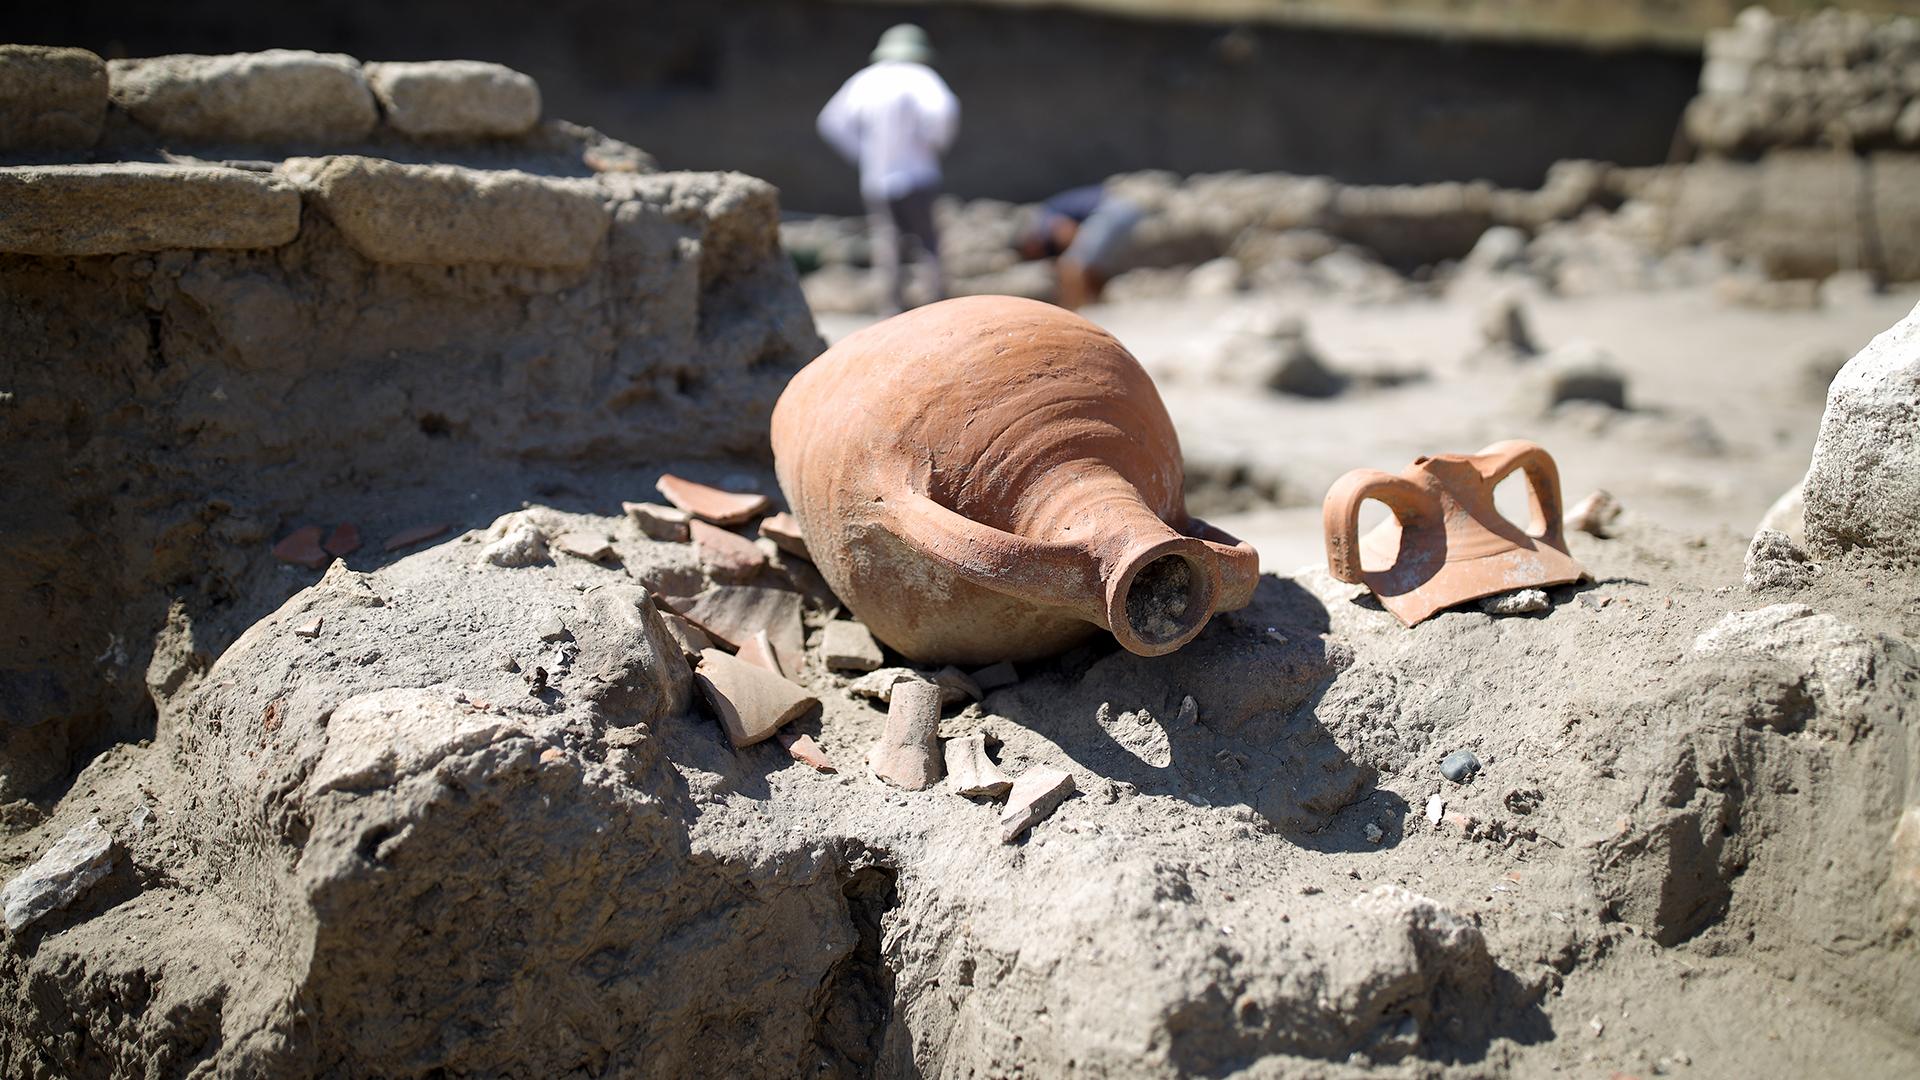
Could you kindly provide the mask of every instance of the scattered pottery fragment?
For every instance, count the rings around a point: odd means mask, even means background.
[[[114,837],[96,817],[70,830],[0,890],[0,906],[7,930],[16,932],[52,911],[65,907],[83,894],[111,871],[117,852]]]
[[[358,527],[350,523],[344,523],[336,526],[327,536],[322,546],[327,554],[336,557],[345,557],[357,551],[362,545],[362,539]]]
[[[823,630],[821,651],[828,668],[843,670],[872,671],[881,667],[885,660],[879,646],[866,627],[860,623],[846,620],[832,620]]]
[[[892,785],[910,791],[923,790],[938,782],[943,772],[938,740],[940,699],[938,686],[924,679],[900,681],[893,686],[888,716],[880,739],[869,751],[868,762],[875,776]]]
[[[613,549],[605,536],[598,533],[582,531],[570,531],[562,534],[555,539],[554,546],[564,553],[592,562],[598,562],[610,559],[613,555]]]
[[[323,623],[323,618],[318,617],[293,627],[293,633],[301,638],[313,639],[318,637]]]
[[[1006,795],[1014,784],[992,761],[987,752],[985,732],[976,732],[946,741],[943,746],[945,768],[955,790],[961,795],[999,797]]]
[[[1049,817],[1065,799],[1075,792],[1075,782],[1071,774],[1050,767],[1035,767],[1015,779],[1008,797],[1008,802],[1001,816],[1001,842],[1009,844],[1015,842],[1028,829]]]
[[[972,681],[984,692],[988,692],[1017,683],[1019,679],[1017,671],[1012,663],[1001,661],[971,672]]]
[[[1499,593],[1573,582],[1586,576],[1584,568],[1566,551],[1557,466],[1543,448],[1521,439],[1495,443],[1474,455],[1453,454],[1422,456],[1398,476],[1372,469],[1353,469],[1333,485],[1324,502],[1323,519],[1330,572],[1339,580],[1368,586],[1390,612],[1410,627],[1447,607]],[[1525,472],[1531,503],[1531,525],[1525,532],[1497,512],[1493,494],[1498,483],[1517,469]],[[1363,537],[1357,536],[1360,505],[1370,498],[1386,503],[1393,515]]]
[[[824,773],[833,773],[838,771],[824,751],[811,736],[794,732],[783,728],[775,736],[787,750],[793,759]]]
[[[737,747],[745,747],[767,739],[780,727],[801,715],[818,701],[803,688],[776,674],[755,666],[717,649],[702,650],[695,673],[696,679],[732,744]]]
[[[943,701],[967,700],[980,701],[984,696],[984,692],[974,679],[953,665],[948,665],[934,674],[933,679],[943,690]]]
[[[742,660],[785,677],[785,673],[782,669],[765,630],[759,630],[754,632],[751,638],[737,650],[736,655]]]
[[[770,509],[771,501],[767,496],[755,493],[733,493],[668,474],[661,476],[656,487],[673,505],[697,518],[722,526],[738,525]]]
[[[523,522],[513,526],[502,536],[483,547],[478,560],[480,564],[516,568],[538,565],[549,561],[546,538],[540,530],[531,524]]]
[[[1485,598],[1480,601],[1478,606],[1486,614],[1497,617],[1524,615],[1550,610],[1551,600],[1542,589],[1524,589]]]
[[[798,521],[789,513],[783,511],[762,519],[758,524],[759,535],[768,539],[788,553],[811,561],[811,556],[800,530]]]
[[[682,616],[670,610],[662,610],[660,613],[669,632],[684,654],[690,657],[697,657],[703,649],[713,647],[713,642],[706,633]]]
[[[383,550],[390,552],[405,549],[436,538],[448,532],[451,526],[443,522],[410,527],[390,536],[383,543]]]
[[[1440,765],[1440,771],[1445,778],[1456,783],[1463,783],[1482,768],[1477,756],[1469,750],[1462,749],[1447,756]]]
[[[272,553],[280,561],[313,569],[323,569],[332,559],[321,544],[323,530],[318,526],[306,526],[296,530],[273,546]]]
[[[1591,493],[1570,509],[1565,516],[1565,528],[1580,531],[1599,538],[1607,538],[1609,528],[1622,512],[1622,508],[1615,497],[1603,489]]]
[[[648,502],[622,502],[623,510],[650,539],[673,542],[684,542],[690,539],[689,523],[692,517],[687,511],[674,507]]]
[[[870,672],[852,680],[846,687],[853,695],[890,703],[893,686],[903,681],[923,680],[929,677],[910,668],[901,667],[887,667]],[[959,687],[942,681],[938,674],[932,679],[940,689],[942,706],[954,704],[966,700],[966,693]]]
[[[695,518],[690,524],[690,533],[702,563],[721,576],[737,578],[749,577],[766,564],[766,557],[752,541],[734,532]]]
[[[763,536],[754,541],[773,569],[781,574],[819,610],[837,615],[842,605],[812,563],[781,548],[773,541]]]
[[[750,586],[723,586],[710,588],[693,597],[659,597],[661,601],[721,643],[737,650],[758,630],[766,630],[783,672],[800,672],[804,661],[804,627],[802,622],[800,597],[789,590]]]
[[[777,473],[816,565],[837,594],[878,639],[916,661],[970,665],[1051,655],[1105,628],[1130,651],[1149,656],[1174,651],[1197,634],[1214,612],[1246,606],[1258,578],[1258,553],[1185,512],[1180,444],[1146,370],[1110,335],[1079,315],[1036,301],[1003,296],[960,298],[927,305],[849,335],[795,375],[775,407],[771,431]]]

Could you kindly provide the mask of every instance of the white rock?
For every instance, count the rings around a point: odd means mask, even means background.
[[[483,548],[479,561],[483,564],[509,568],[533,566],[549,561],[546,539],[542,532],[530,524],[523,523],[511,527],[504,536]]]
[[[1538,589],[1523,589],[1484,599],[1479,604],[1480,609],[1488,615],[1499,617],[1529,614],[1547,610],[1551,607],[1551,602],[1545,591]]]
[[[1806,486],[1805,525],[1808,550],[1817,560],[1857,550],[1891,562],[1920,562],[1920,306],[1903,320],[1878,336],[1843,367],[1830,388]]]
[[[0,902],[7,928],[16,932],[47,914],[70,904],[110,872],[115,858],[114,837],[95,817],[72,829],[30,866],[0,890]]]

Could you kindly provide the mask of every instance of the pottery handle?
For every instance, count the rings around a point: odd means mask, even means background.
[[[1258,583],[1260,570],[1258,553],[1251,545],[1196,517],[1190,517],[1187,534],[1202,541],[1213,554],[1213,568],[1217,588],[1215,610],[1223,611],[1238,610],[1250,603]]]
[[[1330,573],[1340,581],[1361,584],[1363,574],[1358,547],[1358,519],[1361,504],[1370,498],[1385,503],[1406,530],[1438,519],[1437,505],[1427,491],[1411,480],[1375,469],[1355,469],[1342,476],[1330,489],[1323,504],[1323,525]]]
[[[899,537],[926,557],[943,564],[963,578],[992,591],[1056,606],[1090,610],[1090,622],[1105,617],[1098,598],[1103,597],[1103,587],[1092,559],[1077,545],[1038,542],[977,522],[918,492],[909,492],[891,501]]]
[[[1557,465],[1545,449],[1530,441],[1514,439],[1491,444],[1475,456],[1475,465],[1492,489],[1516,469],[1523,469],[1528,482],[1531,521],[1526,531],[1530,535],[1558,548],[1565,549],[1563,512]]]

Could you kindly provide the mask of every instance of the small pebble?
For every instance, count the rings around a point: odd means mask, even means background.
[[[1551,607],[1550,599],[1544,591],[1539,589],[1524,589],[1484,599],[1479,604],[1480,610],[1491,616],[1509,616],[1529,614],[1547,610]]]
[[[1440,771],[1445,778],[1456,783],[1464,783],[1467,778],[1481,770],[1481,762],[1471,751],[1462,749],[1449,755],[1441,762]]]
[[[539,636],[542,641],[558,641],[568,636],[568,631],[561,618],[557,615],[549,615],[538,627]]]
[[[295,626],[292,632],[297,636],[310,639],[318,637],[324,620],[317,617],[308,622]]]
[[[1384,836],[1384,832],[1379,825],[1369,821],[1365,826],[1364,831],[1367,840],[1371,843],[1377,844],[1381,842]]]
[[[1444,812],[1445,801],[1443,796],[1437,793],[1430,796],[1426,805],[1425,814],[1429,824],[1438,825]]]

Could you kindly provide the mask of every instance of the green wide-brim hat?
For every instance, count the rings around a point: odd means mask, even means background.
[[[915,24],[903,23],[889,28],[881,36],[871,55],[871,61],[902,61],[929,64],[934,59],[934,52],[924,30]]]

